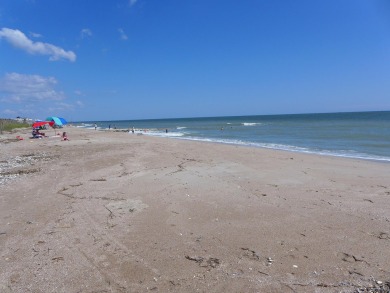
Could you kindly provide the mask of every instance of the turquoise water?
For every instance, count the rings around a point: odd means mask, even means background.
[[[100,129],[110,128],[127,129],[135,128],[137,132],[141,132],[147,135],[170,137],[177,139],[183,139],[223,143],[285,150],[290,151],[375,160],[390,161],[390,111],[378,112],[335,113],[325,114],[268,115],[256,116],[222,117],[170,119],[80,122],[77,126],[91,128],[96,123]]]

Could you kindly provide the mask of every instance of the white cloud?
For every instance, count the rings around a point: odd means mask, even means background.
[[[136,0],[129,0],[129,5],[131,6],[136,5],[134,4],[138,1]]]
[[[42,36],[42,35],[37,33],[31,32],[30,31],[30,36],[34,37],[35,38],[41,38]]]
[[[54,77],[46,77],[38,75],[27,75],[15,73],[9,73],[0,78],[0,105],[8,105],[6,109],[0,110],[0,114],[10,117],[13,117],[17,115],[22,116],[39,117],[43,119],[48,116],[53,115],[61,115],[66,116],[66,113],[74,111],[83,107],[84,106],[83,102],[79,100],[73,101],[67,101],[67,98],[63,92],[56,89],[58,82]]]
[[[73,63],[76,59],[76,54],[71,51],[66,51],[61,48],[48,43],[38,42],[34,42],[28,38],[24,33],[16,29],[2,28],[0,31],[0,39],[3,38],[15,47],[23,50],[31,54],[48,55],[50,56],[49,60],[56,61],[62,59],[67,59]]]
[[[122,28],[119,28],[118,30],[120,34],[121,39],[123,40],[127,40],[128,38],[128,36],[127,36]]]
[[[27,75],[15,73],[7,73],[0,81],[0,92],[1,96],[6,97],[2,99],[3,102],[14,103],[21,103],[28,102],[61,100],[65,99],[65,95],[63,92],[55,90],[55,86],[57,85],[57,80],[53,77],[45,77],[38,75]]]
[[[84,106],[83,102],[78,100],[74,102],[68,103],[62,101],[50,103],[48,106],[47,111],[50,113],[62,113],[67,112],[74,111],[83,107]]]
[[[59,102],[52,105],[48,108],[49,112],[56,112],[72,110],[74,109],[74,105],[68,103],[60,102]]]
[[[80,35],[81,33],[81,38],[83,39],[89,37],[93,36],[92,35],[92,31],[90,29],[86,28],[85,28],[81,30]]]
[[[18,113],[16,111],[9,109],[5,109],[2,113],[9,115],[15,115]]]

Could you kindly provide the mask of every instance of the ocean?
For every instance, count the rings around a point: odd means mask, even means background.
[[[103,121],[83,121],[72,124],[82,127],[94,129],[94,122],[101,129],[115,128],[120,129],[130,129],[135,128],[136,132],[147,135],[171,138],[230,144],[252,147],[257,147],[316,154],[390,162],[390,110],[380,112],[362,112],[306,114],[272,115],[221,117],[193,118],[167,119],[137,120]]]

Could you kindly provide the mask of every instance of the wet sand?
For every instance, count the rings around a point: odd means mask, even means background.
[[[150,137],[120,132],[98,131],[67,127],[69,141],[63,141],[58,137],[32,140],[28,139],[29,130],[22,130],[17,133],[0,135],[0,292],[370,292],[362,289],[381,290],[389,287],[390,278],[390,164],[376,162],[171,139]],[[15,141],[16,134],[25,138],[21,141]]]

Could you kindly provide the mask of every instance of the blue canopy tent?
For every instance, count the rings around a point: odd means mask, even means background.
[[[67,124],[67,122],[64,118],[52,116],[51,117],[47,117],[46,120],[47,121],[53,121],[54,123],[53,128],[57,127],[62,128],[63,126],[63,125]]]

